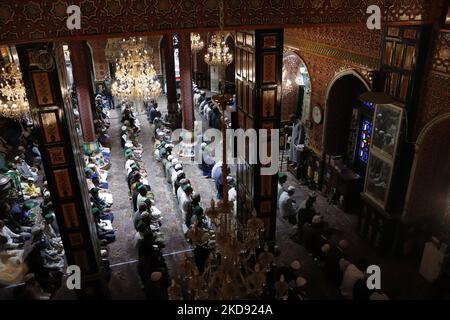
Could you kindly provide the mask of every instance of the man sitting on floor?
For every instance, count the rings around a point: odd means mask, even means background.
[[[295,207],[294,205],[295,201],[292,198],[295,192],[295,188],[293,186],[289,186],[288,190],[282,193],[279,199],[279,206],[281,215],[283,218],[288,220],[291,224],[295,225],[297,221],[296,220],[296,216],[297,212]]]

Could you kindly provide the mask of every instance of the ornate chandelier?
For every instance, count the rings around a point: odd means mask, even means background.
[[[191,33],[190,39],[191,41],[191,48],[192,52],[196,53],[204,48],[204,43],[202,39],[201,41],[201,37],[199,33]]]
[[[116,62],[116,77],[117,81],[112,85],[113,94],[122,99],[134,97],[142,98],[145,100],[156,99],[161,93],[161,86],[156,77],[156,72],[153,65],[150,62],[150,57],[149,53],[145,48],[145,44],[142,40],[142,38],[137,39],[133,37],[127,40],[123,39],[122,44],[122,52]]]
[[[213,35],[212,36],[210,44],[205,55],[205,61],[208,65],[215,66],[226,66],[230,64],[233,60],[233,55],[229,52],[229,48],[226,44],[224,35],[222,33],[218,33]]]
[[[219,2],[220,11],[219,22],[220,32],[216,34],[213,34],[204,59],[207,64],[213,66],[226,66],[230,64],[233,60],[233,55],[229,52],[230,50],[225,41],[225,37],[223,33],[224,21],[224,7],[223,0]]]
[[[208,232],[195,225],[188,231],[187,236],[195,246],[207,247],[209,243],[213,243],[211,252],[205,264],[205,272],[201,274],[186,260],[183,267],[188,276],[187,282],[188,291],[193,299],[216,299],[225,300],[251,298],[259,297],[264,290],[267,266],[272,262],[264,258],[270,254],[267,249],[258,255],[257,253],[260,248],[261,235],[264,230],[264,222],[256,216],[256,211],[253,210],[252,215],[245,225],[240,224],[233,212],[233,203],[228,200],[228,184],[225,178],[228,174],[226,154],[226,139],[224,139],[222,149],[224,162],[222,166],[223,186],[224,199],[216,204],[214,200],[211,200],[211,207],[206,210],[205,214],[212,221],[213,231]],[[213,97],[214,101],[219,104],[224,112],[228,101],[232,99],[232,95],[220,94]],[[225,120],[223,116],[222,133],[226,132]]]
[[[16,121],[21,121],[29,118],[30,114],[29,104],[26,95],[25,88],[23,84],[22,77],[19,66],[13,61],[6,69],[2,67],[0,86],[0,93],[1,97],[0,102],[0,115],[4,117],[10,118]]]

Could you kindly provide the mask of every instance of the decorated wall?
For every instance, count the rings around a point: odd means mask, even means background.
[[[90,40],[88,43],[91,48],[94,67],[95,81],[102,81],[110,77],[110,74],[108,62],[106,59],[105,48],[106,50],[107,41],[106,39],[102,40],[96,39],[98,40]]]
[[[382,31],[369,31],[365,25],[350,25],[337,28],[330,26],[319,26],[291,29],[285,29],[285,48],[297,53],[305,63],[309,73],[311,82],[311,108],[318,105],[326,112],[326,99],[328,89],[333,80],[346,71],[353,70],[360,74],[366,81],[370,83],[369,71],[378,69],[382,40]],[[309,143],[313,150],[321,155],[323,148],[323,139],[324,123],[318,125],[314,124],[310,131]]]

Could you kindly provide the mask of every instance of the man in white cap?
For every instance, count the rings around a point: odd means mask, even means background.
[[[284,184],[285,184],[287,180],[287,176],[285,173],[281,172],[279,172],[278,175],[278,196],[277,200],[279,201],[280,197],[283,192],[287,191],[285,188]]]
[[[170,163],[171,164],[166,166],[167,169],[166,174],[167,182],[170,183],[171,183],[172,175],[175,171],[175,165],[179,163],[179,162],[177,158],[173,158]]]
[[[294,202],[292,198],[295,192],[295,187],[291,186],[289,186],[287,192],[283,192],[280,197],[279,202],[280,213],[283,218],[288,220],[291,224],[296,224],[296,219],[297,211],[294,205]]]
[[[168,158],[164,158],[162,161],[162,164],[165,177],[167,178],[167,172],[168,168],[171,164],[171,162],[174,158],[174,155],[171,154],[166,157]]]
[[[24,186],[23,184],[22,187],[24,194],[25,200],[37,198],[40,194],[41,191],[39,187],[36,187],[35,183],[34,185],[34,180],[33,178],[29,178],[28,177],[27,182]]]
[[[179,172],[183,172],[183,168],[182,164],[178,163],[174,166],[175,171],[172,173],[171,180],[171,184],[174,191],[175,194],[174,185],[175,187],[175,181],[177,180],[179,173]]]
[[[199,105],[199,100],[201,96],[200,91],[201,90],[195,89],[194,92],[195,92],[193,97],[194,105],[197,108]]]

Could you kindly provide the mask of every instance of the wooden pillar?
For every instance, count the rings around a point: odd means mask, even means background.
[[[27,94],[43,160],[43,166],[48,182],[54,208],[62,239],[68,265],[78,265],[81,270],[81,289],[75,291],[79,299],[104,299],[109,298],[108,290],[102,275],[102,270],[95,224],[91,211],[88,192],[83,170],[83,162],[79,150],[72,105],[68,90],[67,76],[62,45],[45,43],[46,44],[35,44],[17,45],[17,49]]]
[[[168,120],[172,127],[172,129],[181,128],[181,116],[178,111],[177,94],[176,82],[175,69],[174,57],[173,42],[173,34],[165,34],[163,39],[164,51],[164,62],[166,82],[166,93],[168,105]]]
[[[190,131],[193,131],[194,125],[194,117],[192,85],[193,76],[192,78],[191,55],[191,51],[190,32],[184,32],[180,34],[180,44],[179,55],[180,65],[181,87],[182,110],[183,122],[183,128]]]
[[[98,146],[96,140],[95,128],[93,120],[94,120],[92,111],[95,103],[93,78],[91,57],[88,46],[86,41],[80,40],[82,41],[72,41],[69,43],[70,57],[72,66],[74,83],[76,89],[79,106],[80,117],[86,151],[98,151]]]
[[[236,75],[237,123],[237,127],[244,129],[280,129],[281,103],[282,60],[283,52],[283,29],[275,29],[273,30],[261,30],[237,32],[236,41]],[[265,240],[274,243],[276,231],[277,193],[278,175],[261,175],[262,164],[258,160],[258,164],[249,164],[249,159],[242,159],[243,164],[238,164],[237,172],[238,212],[240,222],[245,224],[254,208],[259,218],[265,222]],[[252,147],[246,140],[246,151]],[[276,162],[280,159],[271,159]]]

